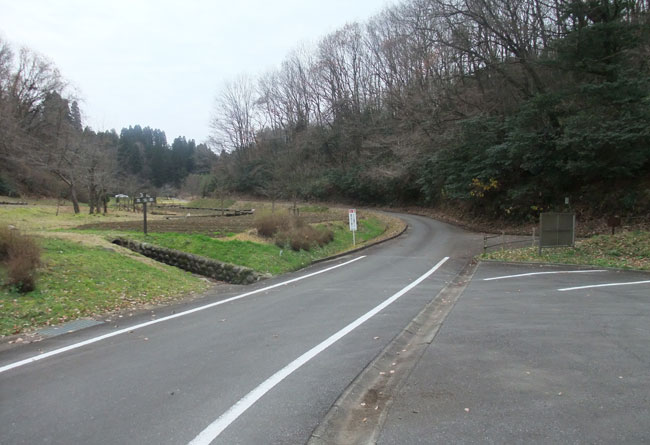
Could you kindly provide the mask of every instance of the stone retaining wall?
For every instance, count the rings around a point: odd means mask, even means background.
[[[160,262],[170,265],[198,274],[234,284],[250,284],[264,278],[270,277],[270,275],[263,275],[249,268],[243,267],[221,262],[204,257],[180,251],[165,248],[146,243],[142,243],[124,238],[116,238],[112,242]]]

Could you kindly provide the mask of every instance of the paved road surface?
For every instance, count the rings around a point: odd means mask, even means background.
[[[393,402],[377,443],[381,445],[426,444],[638,444],[650,442],[650,274],[612,271],[587,271],[573,267],[511,265],[482,262],[435,338],[413,370],[407,382]]]
[[[44,359],[0,372],[0,444],[103,444],[188,443],[227,412],[227,425],[220,434],[198,438],[196,443],[269,444],[304,443],[344,389],[438,292],[462,269],[473,251],[480,247],[480,237],[423,217],[404,216],[411,228],[402,237],[371,249],[293,274],[208,297],[189,306],[167,308],[129,322],[137,324],[260,289],[366,256],[353,262],[295,282],[79,347]],[[0,353],[0,368],[36,355],[117,331],[125,326],[103,325]],[[396,294],[399,298],[339,339],[331,337]],[[296,369],[285,368],[318,344],[324,348]],[[450,257],[436,271],[402,296],[398,294],[446,257]],[[256,389],[264,393],[247,408],[237,402]],[[289,372],[277,381],[266,381],[282,370]]]

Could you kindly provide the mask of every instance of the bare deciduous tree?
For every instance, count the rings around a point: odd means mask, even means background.
[[[249,147],[255,142],[256,104],[257,100],[255,88],[251,79],[246,76],[241,76],[233,81],[226,82],[215,102],[215,113],[211,123],[213,133],[212,137],[217,147],[228,152]]]

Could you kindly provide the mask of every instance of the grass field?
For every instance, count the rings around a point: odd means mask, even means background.
[[[0,287],[0,335],[16,334],[34,327],[59,324],[75,318],[92,317],[115,310],[140,308],[147,304],[160,304],[180,295],[204,291],[210,286],[207,282],[179,269],[163,265],[150,265],[121,254],[117,251],[99,247],[87,247],[75,242],[54,239],[40,238],[40,242],[44,252],[43,258],[45,265],[40,271],[37,289],[23,295],[10,288]]]
[[[326,226],[335,232],[334,241],[321,248],[297,252],[279,247],[254,235],[254,216],[218,217],[207,211],[192,211],[189,218],[184,210],[176,213],[149,216],[150,236],[142,235],[142,214],[110,208],[108,215],[88,215],[86,206],[82,206],[82,213],[75,215],[69,203],[57,207],[57,201],[29,201],[29,206],[0,205],[0,224],[18,228],[21,232],[36,236],[43,248],[44,266],[40,269],[36,290],[25,294],[3,285],[4,270],[0,264],[0,336],[22,333],[39,327],[58,324],[81,317],[96,317],[111,311],[136,309],[177,300],[206,290],[210,285],[206,280],[175,268],[158,263],[110,243],[111,238],[119,235],[201,255],[239,265],[247,266],[264,273],[278,274],[304,267],[314,261],[352,248],[352,238],[347,226],[347,210],[318,206],[302,206],[301,215],[307,223]],[[372,214],[360,219],[356,242],[362,243],[380,236],[388,236],[399,232],[401,225],[394,219]],[[236,202],[228,207],[270,209],[270,203],[256,202]],[[206,200],[198,205],[213,209],[214,201]],[[279,212],[290,207],[285,203],[275,205]],[[0,201],[20,201],[5,198]]]
[[[223,201],[219,199],[209,198],[202,198],[195,200],[191,201],[183,205],[188,207],[209,208],[220,208],[218,209],[226,208],[230,208],[237,202],[232,199],[224,199]]]
[[[481,256],[481,258],[505,261],[557,263],[562,264],[588,265],[626,269],[650,270],[650,232],[638,231],[630,231],[612,235],[599,235],[576,242],[575,248],[544,248],[540,257],[537,247],[490,252]]]
[[[183,251],[215,259],[220,261],[249,267],[261,273],[270,273],[275,275],[299,269],[308,265],[315,260],[329,256],[353,248],[351,233],[346,225],[340,222],[322,224],[334,232],[334,241],[322,247],[314,248],[309,251],[302,250],[298,252],[285,248],[281,248],[271,243],[264,243],[235,239],[219,239],[202,234],[172,233],[153,233],[147,236],[133,232],[123,234],[128,237],[160,246]],[[360,221],[357,235],[357,242],[362,243],[380,236],[386,229],[385,223],[376,218],[368,218]]]

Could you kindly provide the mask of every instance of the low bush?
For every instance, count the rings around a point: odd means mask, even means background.
[[[317,241],[319,245],[321,247],[333,241],[334,239],[334,232],[331,230],[327,229],[323,229],[318,231],[318,236]]]
[[[334,233],[328,229],[318,229],[308,225],[304,225],[300,227],[294,227],[287,231],[276,234],[276,244],[280,247],[284,247],[288,245],[292,250],[297,251],[303,250],[310,251],[313,246],[317,246],[322,247],[330,242],[334,240]]]
[[[255,217],[255,226],[259,235],[268,238],[270,238],[280,231],[285,231],[294,225],[292,219],[293,219],[288,213],[263,213]]]
[[[41,263],[41,250],[34,238],[22,234],[18,231],[4,227],[0,229],[0,260],[6,268],[7,274],[6,285],[13,286],[19,291],[24,293],[29,292],[35,289],[37,270]]]
[[[280,248],[285,248],[290,242],[290,233],[287,231],[283,231],[285,232],[280,232],[276,234],[275,239],[275,245]]]
[[[292,238],[290,240],[289,244],[292,250],[297,252],[301,250],[309,251],[312,245],[307,238],[298,233],[294,233]]]
[[[317,229],[307,224],[303,219],[284,213],[268,213],[263,214],[256,218],[255,224],[259,235],[269,238],[273,237],[276,245],[281,248],[288,246],[295,251],[303,250],[308,251],[315,245],[322,247],[334,239],[334,233],[328,229]]]

